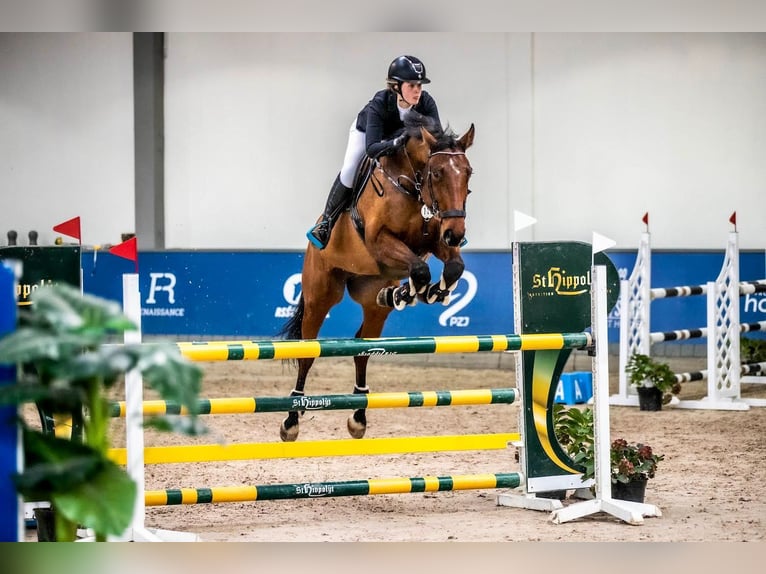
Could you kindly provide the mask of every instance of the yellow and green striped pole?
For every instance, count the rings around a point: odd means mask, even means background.
[[[403,354],[428,354],[547,350],[589,347],[592,343],[592,336],[587,333],[549,333],[551,334],[438,336],[434,337],[392,338],[367,339],[363,338],[339,339],[321,339],[299,340],[184,342],[177,343],[182,354],[191,361],[259,360],[274,359],[278,360],[323,357],[355,356],[359,355],[376,356]]]
[[[248,502],[266,500],[337,497],[346,496],[355,496],[481,489],[516,488],[521,484],[521,475],[517,473],[488,474],[372,479],[334,482],[299,483],[272,485],[154,490],[145,492],[145,505],[150,506],[234,502]]]
[[[205,398],[198,400],[198,414],[207,415],[320,410],[350,410],[374,408],[400,408],[504,404],[511,404],[516,400],[518,390],[511,388],[499,389],[472,389],[468,390],[409,392],[394,392],[359,394],[344,394],[286,397]],[[177,402],[160,400],[143,401],[143,411],[145,415],[187,414],[187,410]],[[127,408],[124,401],[110,403],[110,417],[124,417]]]

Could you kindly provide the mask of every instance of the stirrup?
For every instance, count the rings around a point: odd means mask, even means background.
[[[309,241],[316,247],[322,251],[326,246],[329,241],[329,230],[328,228],[327,239],[323,242],[321,238],[314,234],[316,233],[320,233],[323,226],[327,227],[327,225],[324,221],[320,221],[307,232],[306,235]]]

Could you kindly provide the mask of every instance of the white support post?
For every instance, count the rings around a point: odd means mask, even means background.
[[[654,516],[661,516],[660,510],[653,505],[613,499],[611,495],[610,435],[609,430],[609,378],[608,355],[607,294],[606,266],[593,266],[592,271],[592,322],[596,351],[593,361],[594,385],[594,445],[595,455],[596,495],[593,499],[576,503],[552,512],[551,519],[554,523],[562,523],[600,512],[606,512],[630,524],[643,524],[643,517]]]
[[[650,234],[644,231],[641,236],[634,267],[628,279],[620,282],[620,330],[619,353],[619,392],[609,398],[611,404],[625,406],[638,406],[637,392],[628,383],[625,368],[631,355],[636,352],[649,355],[650,351],[651,295],[651,257]]]
[[[143,417],[143,381],[140,372],[135,369],[125,374],[127,472],[137,486],[137,491],[132,522],[127,531],[121,536],[109,539],[112,541],[155,542],[169,541],[178,542],[200,540],[196,534],[157,529],[146,529],[145,524],[145,479]],[[142,340],[141,327],[141,304],[138,274],[123,274],[123,310],[125,315],[137,325],[137,329],[124,332],[124,344],[140,344]]]
[[[740,384],[741,377],[740,330],[740,286],[738,232],[731,232],[729,236],[721,271],[715,281],[707,282],[707,395],[699,400],[682,400],[675,404],[675,408],[690,409],[747,410],[751,407],[748,401],[742,400]]]

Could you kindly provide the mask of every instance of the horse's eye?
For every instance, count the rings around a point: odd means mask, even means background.
[[[441,179],[443,172],[441,168],[437,168],[437,169],[432,170],[432,176],[434,180],[438,180]]]

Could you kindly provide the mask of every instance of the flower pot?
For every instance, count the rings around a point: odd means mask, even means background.
[[[611,493],[613,499],[617,499],[641,503],[644,503],[646,485],[648,480],[647,478],[641,478],[639,479],[635,479],[625,483],[620,482],[612,483],[611,488],[612,492]]]
[[[637,387],[637,391],[639,400],[639,409],[643,411],[658,411],[662,410],[662,403],[663,393],[656,387]]]

